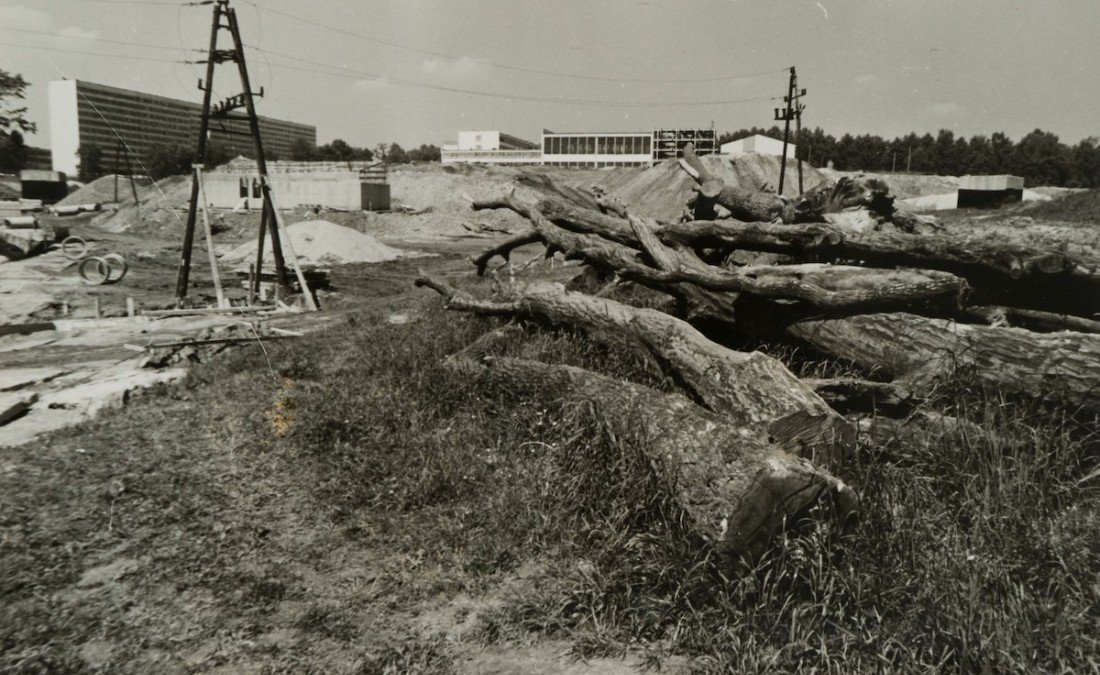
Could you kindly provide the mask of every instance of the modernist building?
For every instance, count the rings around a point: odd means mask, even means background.
[[[748,154],[757,154],[782,157],[783,153],[783,141],[758,134],[722,144],[720,154],[736,157]],[[786,152],[787,158],[794,159],[796,155],[794,143],[788,143]]]
[[[591,168],[648,166],[658,161],[677,157],[688,143],[693,143],[698,154],[703,155],[715,153],[715,132],[711,129],[665,129],[644,132],[564,133],[544,131],[542,138],[542,163],[546,165]]]
[[[120,158],[119,167],[115,166],[115,151],[120,139],[132,150],[131,166],[135,172],[141,170],[137,160],[141,160],[152,150],[178,144],[193,146],[196,142],[201,119],[201,104],[77,80],[50,81],[48,89],[52,162],[54,170],[65,172],[75,176],[78,172],[78,150],[81,145],[94,145],[102,148],[104,166],[114,172],[125,167],[125,161]],[[260,125],[265,151],[277,156],[288,157],[294,140],[301,139],[316,145],[316,127],[260,116]],[[212,120],[210,138],[232,154],[251,153],[253,141],[249,135],[247,122],[236,120]]]
[[[458,143],[445,145],[441,150],[441,164],[470,163],[514,164],[540,164],[541,158],[538,144],[497,131],[459,131],[458,136]]]
[[[713,129],[669,129],[641,132],[578,132],[556,133],[545,129],[539,145],[495,131],[459,131],[457,144],[445,145],[442,150],[442,163],[529,164],[542,164],[551,166],[596,168],[648,166],[663,159],[677,157],[687,143],[694,143],[698,154],[702,155],[716,153],[715,133]]]

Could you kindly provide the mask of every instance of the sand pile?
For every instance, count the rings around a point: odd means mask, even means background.
[[[618,197],[639,213],[665,221],[678,219],[686,201],[691,197],[694,180],[680,168],[676,160],[666,160],[651,167],[609,173],[600,185],[610,193]],[[773,191],[777,186],[781,164],[779,156],[749,155],[733,159],[726,156],[710,155],[701,158],[710,171],[722,179],[727,185],[758,189],[767,183]],[[824,181],[823,173],[803,162],[803,185],[807,190]],[[797,167],[789,161],[785,173],[784,195],[797,195]]]
[[[382,262],[404,257],[415,257],[425,255],[419,252],[409,251],[387,246],[371,236],[354,229],[323,220],[312,220],[295,223],[286,228],[300,263],[307,265],[334,265],[350,263],[365,263]],[[222,256],[224,261],[232,263],[248,263],[256,258],[256,241],[251,241]],[[272,259],[271,238],[266,238],[264,256],[269,263]],[[285,242],[283,246],[284,255],[290,255]]]
[[[115,193],[115,175],[109,174],[96,179],[75,190],[58,202],[59,206],[114,202]],[[133,202],[133,190],[129,176],[118,175],[118,203]],[[148,179],[135,179],[139,199],[144,201],[155,188]]]

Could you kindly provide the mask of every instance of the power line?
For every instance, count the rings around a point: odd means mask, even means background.
[[[0,45],[38,50],[49,52],[58,52],[114,58],[149,62],[150,61],[176,64],[184,62],[177,60],[143,56],[113,54],[80,50],[65,49],[38,45],[27,45],[0,41]]]
[[[558,97],[516,95],[443,86],[349,69],[263,50],[259,50],[271,55],[321,66],[332,70],[322,70],[280,63],[271,63],[272,67],[357,80],[367,78],[379,81],[417,88],[508,100],[549,103],[586,105],[598,107],[629,108],[645,107],[664,108],[712,105],[727,105],[779,99],[774,96],[761,96],[736,99],[705,101],[694,100],[674,102],[640,101],[615,101]],[[40,50],[50,52],[59,52],[149,62],[157,62],[177,64],[195,62],[144,56],[124,55],[3,42],[0,43],[6,46]]]
[[[380,82],[390,83],[419,88],[486,97],[520,101],[554,103],[567,103],[606,107],[674,107],[735,104],[779,99],[775,96],[760,96],[736,99],[709,101],[700,101],[696,100],[672,102],[638,101],[612,101],[604,100],[506,94],[437,85],[351,69],[302,58],[290,56],[253,47],[263,53],[296,61],[320,66],[331,70],[323,70],[273,62],[272,67],[281,68],[316,74],[328,75],[356,80],[367,78]]]
[[[98,42],[128,46],[141,47],[172,51],[178,51],[173,47],[169,47],[162,44],[155,44],[84,36],[77,36],[61,35],[47,31],[39,31],[35,30],[0,26],[0,30],[42,35],[60,39],[75,39]],[[200,52],[201,54],[205,50],[194,48],[186,51]]]
[[[785,72],[788,68],[774,69],[753,73],[717,77],[673,79],[651,78],[615,77],[569,73],[518,66],[481,59],[468,59],[472,62],[499,69],[583,80],[607,82],[658,83],[668,84],[679,83],[708,83],[734,81],[759,77]],[[419,54],[455,61],[465,58],[385,40],[323,23],[307,18],[260,5],[252,0],[240,0],[258,9],[346,35],[355,37],[378,44]]]

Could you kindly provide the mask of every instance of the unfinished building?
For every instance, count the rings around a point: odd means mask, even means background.
[[[266,164],[279,209],[316,206],[342,210],[386,211],[390,209],[390,192],[385,165],[380,162],[352,161],[344,162],[271,161]],[[205,173],[203,181],[208,205],[217,208],[258,209],[262,207],[263,199],[258,169],[254,161],[243,157],[239,157],[222,166]]]

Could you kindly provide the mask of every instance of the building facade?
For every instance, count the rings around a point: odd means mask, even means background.
[[[697,154],[704,155],[717,152],[714,129],[666,129],[651,131],[627,132],[566,132],[560,133],[544,130],[539,145],[495,131],[459,131],[457,144],[445,145],[441,151],[442,163],[527,164],[581,168],[632,167],[649,166],[657,161],[677,157],[687,143],[694,143]]]
[[[48,84],[52,168],[75,176],[79,170],[78,150],[82,146],[98,146],[103,152],[103,163],[107,170],[116,172],[125,168],[125,158],[120,158],[116,167],[116,149],[121,141],[132,153],[130,162],[133,172],[141,172],[140,163],[151,151],[179,144],[189,147],[196,145],[201,119],[201,104],[78,80],[58,80]],[[275,156],[289,157],[292,145],[298,138],[316,146],[316,127],[260,116],[260,125],[265,151]],[[230,155],[252,152],[253,145],[246,120],[211,120],[210,140],[223,146]]]
[[[541,156],[537,144],[497,131],[459,131],[457,144],[444,145],[441,151],[441,164],[472,163],[513,164],[540,164]]]
[[[736,157],[748,154],[756,154],[781,157],[783,153],[783,141],[757,134],[748,137],[722,144],[720,150],[721,154]],[[791,159],[795,159],[795,144],[787,143],[786,156]]]
[[[542,164],[550,166],[585,168],[649,166],[653,160],[653,132],[559,133],[545,131],[542,135]]]

